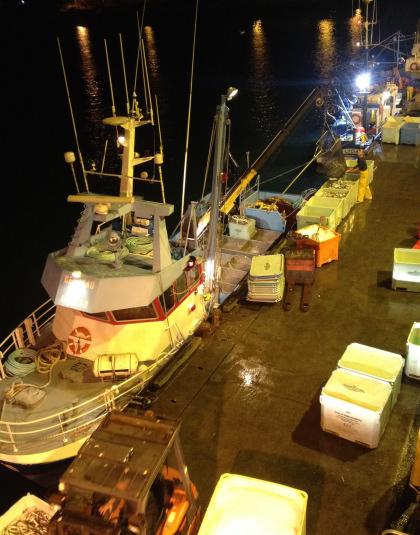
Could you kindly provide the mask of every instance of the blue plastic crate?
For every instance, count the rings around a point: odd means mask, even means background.
[[[400,142],[402,144],[409,144],[418,146],[420,143],[420,123],[411,122],[407,122],[401,127]]]

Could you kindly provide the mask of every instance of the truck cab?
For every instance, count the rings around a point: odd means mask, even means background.
[[[195,487],[190,481],[181,448],[179,437],[180,422],[173,419],[157,417],[152,412],[127,409],[123,411],[115,410],[108,414],[101,424],[79,451],[78,455],[60,479],[59,493],[50,499],[61,507],[51,520],[47,535],[196,535],[200,524],[200,508]]]

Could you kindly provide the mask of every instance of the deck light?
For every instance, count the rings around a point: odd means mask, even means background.
[[[238,89],[237,89],[233,87],[229,87],[227,93],[227,100],[231,100],[238,92]]]
[[[369,73],[363,73],[357,77],[356,82],[357,86],[359,87],[360,91],[365,92],[370,85],[370,77]]]

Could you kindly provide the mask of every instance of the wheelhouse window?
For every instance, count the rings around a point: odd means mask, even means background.
[[[160,304],[163,311],[165,313],[169,312],[174,306],[175,304],[175,298],[173,285],[171,285],[159,298]]]
[[[198,264],[195,264],[193,268],[188,272],[189,280],[189,286],[190,288],[196,284],[199,279],[200,275],[200,271],[199,266]]]
[[[140,307],[134,307],[125,309],[117,310],[112,311],[111,313],[116,321],[126,321],[141,320],[154,319],[158,317],[157,313],[152,303],[151,305]]]
[[[188,290],[187,274],[184,272],[175,282],[176,293],[178,302],[181,302],[187,294]]]
[[[109,318],[106,312],[90,313],[88,313],[84,312],[83,314],[87,317],[91,317],[97,319],[107,321],[109,321]]]

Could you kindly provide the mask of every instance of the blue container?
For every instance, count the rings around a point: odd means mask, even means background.
[[[268,210],[253,208],[249,206],[259,200],[264,201],[272,197],[279,197],[279,193],[267,191],[258,191],[246,199],[246,206],[245,213],[247,217],[256,220],[256,226],[261,229],[272,230],[279,232],[285,232],[286,228],[286,221],[283,217],[283,215],[276,210]],[[295,212],[297,213],[303,199],[301,195],[286,194],[281,197],[296,206]]]
[[[400,138],[400,144],[409,144],[418,146],[420,143],[420,123],[410,122],[405,122],[401,129]]]

